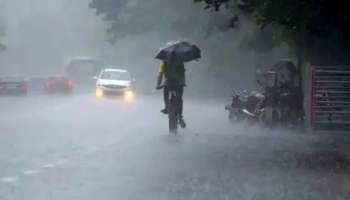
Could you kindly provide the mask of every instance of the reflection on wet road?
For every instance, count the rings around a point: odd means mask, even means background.
[[[167,118],[160,114],[161,102],[160,97],[140,97],[136,102],[127,104],[117,99],[97,100],[88,94],[57,96],[31,95],[27,97],[0,97],[0,143],[1,147],[0,162],[0,199],[21,199],[36,200],[59,199],[85,200],[108,199],[196,199],[200,200],[227,199],[350,199],[350,165],[349,148],[350,138],[325,136],[305,135],[280,130],[270,131],[255,127],[247,128],[241,125],[229,126],[223,104],[213,101],[197,101],[191,98],[185,102],[185,114],[189,127],[176,137],[170,137],[167,132]]]

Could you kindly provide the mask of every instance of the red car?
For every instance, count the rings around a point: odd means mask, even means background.
[[[70,92],[72,91],[74,86],[74,82],[63,76],[61,76],[57,75],[59,76],[54,76],[44,80],[44,89],[45,91],[50,93],[57,92]]]

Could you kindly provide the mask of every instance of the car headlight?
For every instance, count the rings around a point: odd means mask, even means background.
[[[128,90],[124,92],[124,100],[127,102],[131,102],[135,99],[135,95],[133,91],[132,90]]]
[[[104,94],[104,93],[102,89],[97,87],[95,91],[95,96],[98,98],[102,98]]]

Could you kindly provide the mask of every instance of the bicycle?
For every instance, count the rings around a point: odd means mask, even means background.
[[[169,130],[169,133],[172,134],[176,135],[178,131],[179,119],[178,102],[177,93],[175,89],[168,89],[169,91],[169,98],[167,104],[167,110]],[[157,89],[164,89],[165,85],[161,86]]]

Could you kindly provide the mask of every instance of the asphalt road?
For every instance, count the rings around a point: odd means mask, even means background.
[[[229,125],[224,108],[224,101],[187,99],[185,103],[185,116],[189,127],[175,137],[167,135],[167,118],[160,114],[161,97],[139,96],[134,103],[127,103],[117,99],[96,100],[91,94],[51,95],[32,94],[26,97],[0,97],[0,199],[17,200],[98,200],[110,199],[151,200],[195,199],[202,200],[237,200],[336,199],[350,199],[350,153],[349,148],[350,138],[342,136],[321,136],[296,133],[284,130],[268,130],[258,127],[247,127],[243,125]]]

